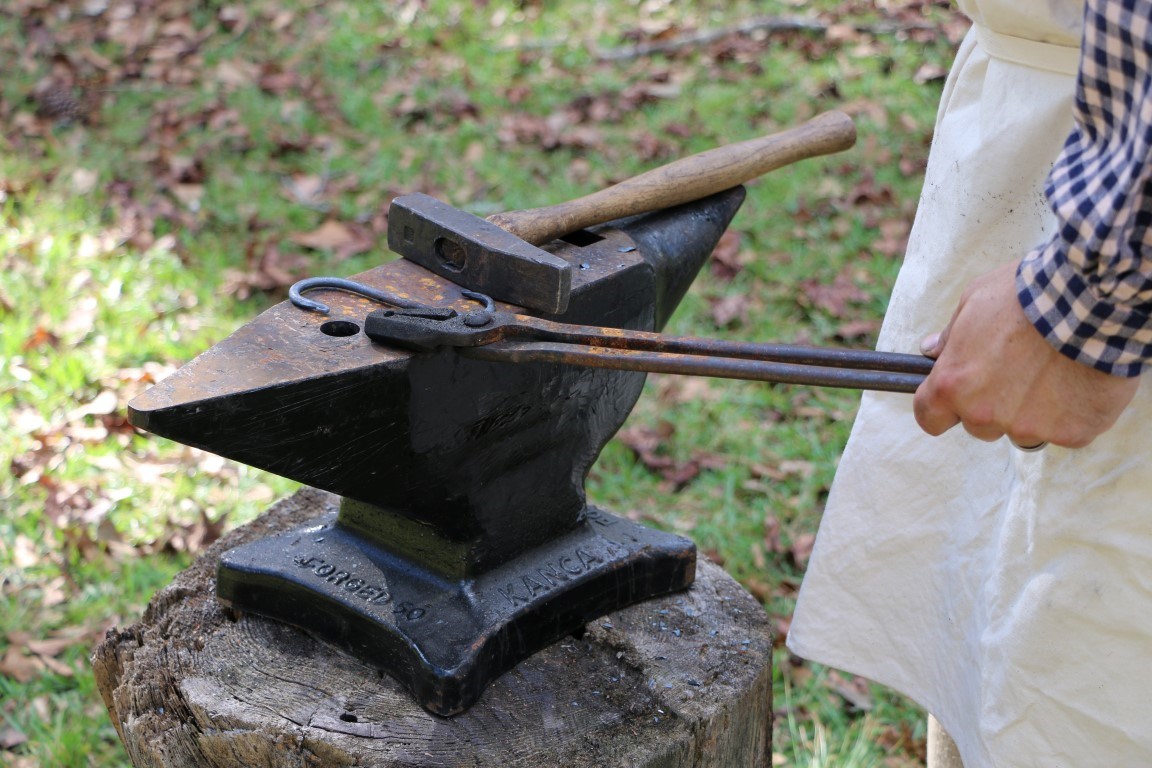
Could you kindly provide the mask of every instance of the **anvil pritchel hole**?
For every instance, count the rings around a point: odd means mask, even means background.
[[[360,332],[360,326],[355,322],[344,320],[334,320],[326,322],[321,325],[320,329],[324,334],[335,337],[346,337],[355,335]]]
[[[439,237],[434,243],[434,251],[440,259],[444,267],[452,271],[459,272],[464,269],[466,258],[465,250],[458,243],[443,237]]]

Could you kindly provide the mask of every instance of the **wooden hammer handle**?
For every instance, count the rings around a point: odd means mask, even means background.
[[[795,128],[759,138],[716,148],[678,160],[583,197],[550,206],[493,214],[488,220],[536,246],[575,231],[616,219],[690,202],[733,187],[773,170],[803,159],[845,150],[855,144],[856,134],[852,119],[839,111],[829,111]]]

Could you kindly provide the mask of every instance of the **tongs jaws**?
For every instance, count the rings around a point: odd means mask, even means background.
[[[918,355],[780,344],[719,340],[604,327],[558,323],[527,315],[482,310],[461,314],[451,310],[416,310],[386,309],[369,314],[363,331],[376,342],[426,352],[445,346],[456,347],[462,355],[479,359],[510,362],[551,362],[592,367],[912,393],[932,368],[932,360]]]

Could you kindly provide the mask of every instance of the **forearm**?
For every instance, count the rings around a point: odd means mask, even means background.
[[[1065,356],[1113,376],[1136,376],[1152,359],[1152,68],[1152,0],[1088,0],[1075,108],[1076,125],[1049,177],[1046,191],[1059,225],[1052,239],[1026,256],[1017,273],[1017,296],[1028,319],[1047,341]]]

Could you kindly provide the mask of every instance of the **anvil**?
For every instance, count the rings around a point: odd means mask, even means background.
[[[129,419],[140,428],[343,496],[338,515],[226,553],[219,568],[218,595],[232,606],[299,625],[370,660],[406,685],[429,712],[452,715],[470,706],[490,680],[530,654],[619,606],[686,587],[694,578],[695,548],[689,540],[635,524],[588,503],[584,486],[591,465],[640,397],[645,374],[543,363],[512,364],[465,358],[449,348],[422,354],[373,342],[360,330],[375,302],[340,291],[315,291],[331,309],[327,315],[304,311],[286,302],[273,307],[130,403]],[[644,331],[663,327],[745,198],[739,187],[696,202],[607,224],[542,246],[572,267],[566,310],[542,318]],[[473,308],[458,286],[407,260],[396,260],[359,275],[357,280],[426,306]]]
[[[695,571],[695,547],[688,539],[640,526],[588,503],[584,481],[600,451],[625,420],[643,389],[644,372],[695,359],[701,340],[656,338],[743,202],[740,182],[784,163],[849,147],[855,134],[848,118],[831,113],[784,134],[688,158],[566,205],[560,217],[538,208],[487,223],[420,195],[393,201],[388,244],[405,257],[356,276],[359,294],[324,289],[268,310],[129,404],[129,419],[144,429],[342,496],[337,515],[225,553],[218,569],[218,596],[226,605],[296,624],[362,656],[403,683],[428,711],[446,716],[468,708],[491,680],[530,654],[617,607],[689,586]],[[630,343],[643,349],[535,350],[490,341],[530,333],[563,340],[586,336],[612,347]],[[849,385],[909,390],[925,361],[882,360],[884,370]],[[748,378],[761,361],[703,362],[694,372]],[[764,357],[765,346],[727,345],[735,357]],[[606,211],[622,217],[593,227],[586,218]],[[837,352],[832,363],[855,368],[860,361]],[[810,372],[789,369],[782,381],[805,381]],[[787,360],[807,362],[812,353],[785,350]],[[378,300],[408,309],[379,311]]]

